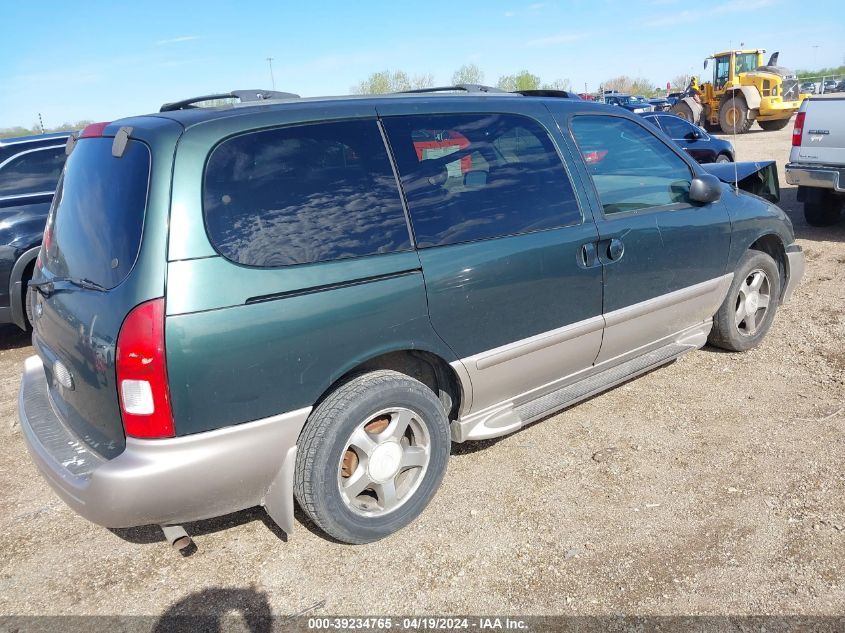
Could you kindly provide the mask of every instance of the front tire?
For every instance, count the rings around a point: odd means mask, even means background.
[[[339,541],[355,544],[368,543],[386,537],[411,523],[426,507],[437,491],[444,475],[450,451],[449,422],[443,406],[435,394],[420,382],[396,371],[380,370],[358,376],[344,383],[327,396],[311,414],[299,439],[293,490],[298,503],[320,529]]]
[[[719,108],[719,121],[722,131],[727,134],[742,134],[747,133],[754,121],[748,118],[749,109],[744,99],[740,96],[734,96],[723,101]]]
[[[730,156],[726,154],[723,153],[718,155],[715,162],[718,163],[728,163],[733,162]]]
[[[759,345],[771,326],[779,303],[781,287],[780,271],[776,262],[768,254],[754,250],[748,250],[739,261],[727,296],[713,319],[713,327],[707,341],[712,345],[731,351],[746,351]]]

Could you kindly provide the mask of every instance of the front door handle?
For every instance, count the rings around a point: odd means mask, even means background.
[[[622,241],[618,238],[614,238],[609,241],[607,248],[607,258],[611,261],[617,261],[623,256],[624,252],[624,245]]]

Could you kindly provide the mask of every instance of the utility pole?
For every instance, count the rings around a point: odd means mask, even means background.
[[[266,60],[268,61],[271,80],[272,89],[275,90],[275,81],[274,77],[272,64],[273,58],[271,57],[267,57]]]
[[[39,125],[41,133],[43,134],[45,130],[44,128],[42,116],[40,112],[38,114]]]

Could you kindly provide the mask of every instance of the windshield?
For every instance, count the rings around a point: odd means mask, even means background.
[[[57,277],[90,281],[106,289],[114,288],[124,280],[132,269],[140,247],[150,170],[150,152],[145,144],[130,140],[122,157],[112,157],[113,138],[91,138],[79,140],[67,161],[64,173],[59,183],[45,233],[44,248],[46,254],[44,266]]]

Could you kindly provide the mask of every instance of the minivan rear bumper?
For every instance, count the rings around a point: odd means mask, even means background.
[[[108,527],[119,528],[151,524],[168,525],[214,517],[258,505],[264,505],[273,519],[288,534],[293,529],[293,472],[297,439],[311,407],[260,420],[188,436],[154,440],[127,438],[125,451],[109,461],[87,448],[85,443],[63,424],[53,408],[42,363],[39,357],[33,356],[26,360],[19,396],[19,417],[29,452],[44,477],[61,498],[80,515],[95,523]]]

